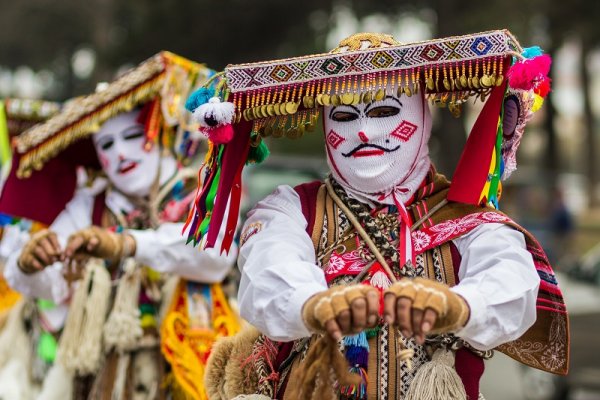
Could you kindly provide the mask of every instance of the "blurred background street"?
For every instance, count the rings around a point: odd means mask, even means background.
[[[307,0],[294,2],[278,0],[154,0],[150,1],[78,0],[0,0],[0,97],[39,98],[62,101],[91,92],[99,82],[109,80],[161,50],[169,50],[218,70],[230,63],[251,62],[327,51],[346,35],[362,31],[388,32],[403,42],[503,28],[511,30],[524,46],[539,45],[553,57],[553,91],[526,130],[518,156],[519,168],[504,187],[500,208],[538,237],[553,262],[571,314],[572,343],[571,373],[567,378],[535,373],[498,354],[488,362],[482,390],[488,400],[529,400],[600,399],[600,156],[599,125],[600,103],[600,2],[585,0],[558,1],[390,0],[373,1]],[[248,208],[280,183],[294,184],[322,177],[325,171],[323,138],[317,132],[297,142],[290,140],[267,141],[274,154],[280,154],[252,171],[246,190]],[[434,133],[430,145],[433,161],[450,178],[477,112],[472,107],[458,120],[444,110],[434,110]]]

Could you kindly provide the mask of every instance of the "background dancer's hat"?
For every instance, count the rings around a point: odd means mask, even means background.
[[[141,106],[140,120],[145,126],[146,144],[150,146],[160,141],[164,148],[170,149],[181,162],[188,162],[197,152],[202,135],[196,133],[198,126],[190,123],[188,113],[184,112],[184,101],[190,93],[205,82],[215,72],[202,65],[168,52],[161,52],[127,72],[95,93],[70,100],[46,122],[31,127],[13,139],[12,144],[13,154],[12,167],[4,186],[3,194],[0,198],[0,213],[26,218],[50,224],[73,196],[77,183],[77,167],[101,170],[91,138],[109,118]],[[32,110],[55,109],[49,106],[32,107]],[[11,112],[13,101],[7,103],[7,112]],[[44,206],[40,208],[39,201],[44,201]]]
[[[136,107],[144,106],[141,114],[149,146],[161,139],[165,147],[173,148],[180,159],[189,156],[190,145],[185,146],[186,139],[200,137],[192,134],[197,130],[197,126],[190,126],[187,113],[184,112],[184,101],[193,90],[204,83],[214,72],[204,66],[169,52],[163,51],[150,58],[93,94],[72,100],[63,107],[62,111],[43,124],[24,132],[16,141],[16,151],[21,155],[17,173],[21,177],[27,177],[35,170],[39,170],[51,159],[79,140],[89,137],[99,130],[102,124],[109,119],[121,113],[129,111]]]
[[[187,222],[191,226],[189,240],[197,244],[206,236],[206,247],[213,247],[222,222],[226,218],[227,234],[221,250],[228,250],[237,221],[241,191],[241,172],[245,164],[262,161],[269,153],[261,139],[268,136],[298,138],[315,129],[322,106],[367,103],[382,99],[389,91],[405,96],[424,95],[434,104],[447,108],[455,115],[459,115],[462,105],[471,98],[486,102],[472,130],[454,175],[448,199],[463,203],[497,205],[501,179],[506,179],[516,167],[515,154],[526,123],[542,103],[549,90],[548,74],[551,59],[538,48],[523,49],[508,30],[498,30],[475,34],[406,44],[397,43],[390,35],[363,33],[346,38],[330,53],[272,61],[228,66],[213,82],[197,91],[188,99],[187,108],[194,113],[203,133],[215,144],[207,163],[207,176],[196,200],[196,209]],[[229,202],[229,215],[225,214]]]

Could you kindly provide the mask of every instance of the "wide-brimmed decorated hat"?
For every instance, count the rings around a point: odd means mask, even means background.
[[[105,121],[121,113],[143,106],[146,136],[149,142],[163,141],[163,145],[185,152],[189,152],[189,146],[180,150],[186,134],[194,133],[198,126],[190,126],[184,106],[187,96],[213,74],[213,71],[202,65],[169,52],[163,51],[150,58],[92,94],[69,101],[60,112],[45,123],[34,127],[21,135],[16,141],[16,151],[21,155],[17,174],[21,177],[27,177],[35,170],[41,170],[48,161],[75,143],[94,134]]]
[[[228,225],[221,249],[227,251],[232,241],[236,226],[241,192],[241,172],[245,164],[262,161],[269,153],[261,139],[270,136],[296,139],[315,129],[322,106],[367,103],[382,99],[390,92],[403,96],[424,95],[433,104],[446,108],[456,116],[469,98],[486,103],[474,125],[454,175],[448,200],[478,205],[483,204],[497,206],[501,178],[507,178],[516,167],[515,153],[520,141],[525,124],[540,106],[549,90],[548,74],[551,60],[537,47],[524,49],[507,29],[486,32],[413,43],[399,43],[389,35],[364,33],[354,35],[344,40],[330,53],[248,64],[230,65],[208,86],[199,89],[188,100],[187,105],[214,146],[206,165],[206,177],[188,221],[190,242],[197,244],[204,240],[203,246],[213,247],[222,224]]]
[[[150,146],[157,142],[174,153],[180,161],[189,161],[195,154],[202,136],[197,134],[198,125],[192,123],[184,107],[185,100],[191,92],[204,83],[214,72],[204,66],[169,52],[160,52],[88,96],[75,98],[65,103],[62,108],[43,123],[31,127],[13,139],[13,156],[12,167],[0,199],[0,213],[26,218],[50,224],[71,198],[77,185],[77,168],[101,169],[91,138],[104,122],[121,113],[141,106],[147,142]],[[51,106],[35,107],[31,110],[48,110]],[[44,201],[44,207],[40,207],[40,201]],[[12,108],[10,100],[7,105]]]

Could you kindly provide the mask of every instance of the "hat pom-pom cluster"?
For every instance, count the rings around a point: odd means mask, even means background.
[[[223,144],[227,143],[233,138],[234,130],[232,124],[235,113],[235,107],[233,103],[227,102],[222,102],[220,98],[215,96],[215,90],[207,88],[201,88],[190,96],[186,103],[186,108],[193,113],[193,118],[200,126],[200,131],[208,137],[214,144]]]
[[[535,99],[532,109],[533,112],[537,111],[543,103],[543,99],[547,96],[551,89],[551,80],[548,76],[552,60],[548,54],[542,54],[541,48],[537,47],[525,48],[522,54],[525,58],[512,65],[507,75],[510,87],[528,91],[533,91]]]

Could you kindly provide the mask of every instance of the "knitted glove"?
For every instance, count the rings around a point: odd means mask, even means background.
[[[465,326],[469,318],[470,312],[469,306],[463,298],[450,290],[449,286],[432,280],[421,278],[405,279],[395,283],[385,291],[384,297],[391,293],[398,299],[403,298],[407,298],[412,301],[412,309],[421,310],[431,309],[437,313],[437,317],[431,331],[427,334],[436,334],[454,332]]]
[[[302,316],[305,324],[312,332],[325,333],[325,323],[336,318],[345,311],[350,310],[352,303],[358,299],[364,299],[367,304],[367,295],[373,291],[379,300],[379,292],[373,287],[361,284],[346,286],[336,286],[328,289],[313,296],[307,300],[302,309]],[[345,334],[350,332],[341,332]]]
[[[65,252],[67,257],[78,256],[88,256],[101,258],[107,261],[112,265],[116,264],[124,257],[131,256],[131,249],[125,250],[125,236],[96,226],[92,226],[79,231],[69,237]]]
[[[55,232],[45,229],[34,233],[24,247],[18,259],[17,264],[20,270],[26,274],[31,274],[39,271],[59,260],[61,251]]]

